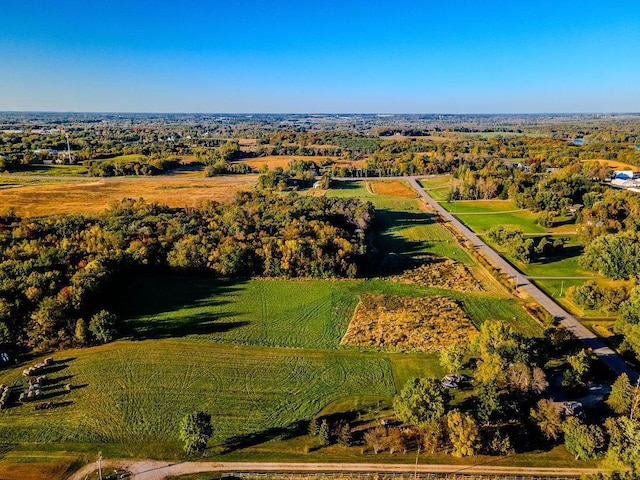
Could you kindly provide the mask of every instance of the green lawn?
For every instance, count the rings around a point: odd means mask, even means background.
[[[470,200],[445,202],[441,202],[442,207],[455,214],[463,213],[484,214],[517,210],[522,211],[526,211],[515,206],[511,200],[501,200],[496,199],[492,200]]]
[[[524,233],[548,233],[550,230],[540,226],[535,223],[538,215],[528,211],[481,214],[456,214],[457,207],[449,207],[454,215],[476,233],[484,233],[492,227],[500,225],[508,227],[520,227]]]

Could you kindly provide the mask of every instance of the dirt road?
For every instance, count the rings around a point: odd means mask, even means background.
[[[345,473],[362,472],[391,473],[414,472],[423,473],[458,474],[515,475],[580,477],[581,475],[598,473],[603,470],[591,468],[580,469],[566,468],[534,467],[508,467],[485,465],[435,465],[395,464],[339,463],[267,463],[245,462],[190,462],[172,463],[157,461],[133,460],[112,460],[103,462],[103,474],[112,472],[115,467],[131,471],[133,480],[161,480],[167,477],[193,473],[214,472],[285,472],[318,473],[330,472]],[[69,480],[84,480],[86,476],[97,470],[97,464],[93,463],[84,467],[73,475]]]

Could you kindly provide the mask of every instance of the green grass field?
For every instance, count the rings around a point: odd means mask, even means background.
[[[472,260],[446,229],[435,221],[435,216],[422,210],[418,199],[400,197],[389,195],[378,195],[371,192],[362,181],[347,181],[332,183],[332,189],[327,192],[327,196],[341,197],[350,196],[356,196],[372,202],[376,209],[376,227],[377,233],[374,242],[378,248],[386,252],[391,252],[407,254],[431,254],[454,259],[467,264],[471,264]]]
[[[81,176],[87,174],[87,169],[81,165],[63,165],[53,164],[49,165],[39,164],[37,165],[29,165],[15,172],[16,173],[22,175],[53,176]]]
[[[319,411],[343,399],[383,400],[387,406],[395,392],[414,376],[443,375],[435,355],[383,352],[338,346],[360,292],[420,295],[443,292],[379,280],[325,281],[251,280],[236,285],[203,278],[190,279],[179,275],[138,276],[120,283],[119,310],[130,339],[103,346],[59,352],[47,395],[60,406],[52,410],[34,412],[31,404],[7,409],[0,417],[0,442],[47,444],[72,442],[88,445],[107,443],[117,452],[149,452],[149,444],[160,451],[154,455],[179,456],[179,445],[176,438],[179,419],[191,410],[202,409],[213,413],[216,430],[214,442],[223,448],[242,447],[286,436]],[[535,335],[540,329],[514,300],[492,298],[484,294],[449,293],[461,303],[476,325],[489,318],[503,318],[521,330]],[[21,367],[0,373],[0,383],[22,385]],[[60,386],[68,383],[76,387],[66,394]]]

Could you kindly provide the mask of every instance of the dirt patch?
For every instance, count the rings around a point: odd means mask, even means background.
[[[405,183],[406,182],[393,180],[391,181],[379,181],[371,182],[373,193],[381,195],[386,195],[407,198],[417,198],[418,194]]]
[[[443,259],[431,258],[421,265],[404,271],[401,275],[397,275],[389,278],[392,281],[417,285],[425,287],[431,287],[463,291],[478,291],[482,290],[480,283],[475,279],[467,267],[463,264],[450,259]]]
[[[477,331],[461,307],[449,297],[433,296],[426,298],[418,298],[378,294],[376,295],[363,295],[356,308],[346,333],[341,343],[346,345],[386,347],[400,350],[423,351],[438,351],[444,347],[461,344],[468,344],[477,335]]]

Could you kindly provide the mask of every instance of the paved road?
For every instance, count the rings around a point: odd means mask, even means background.
[[[518,283],[518,287],[526,291],[531,297],[556,318],[581,341],[589,348],[616,374],[626,373],[633,385],[638,380],[638,373],[631,367],[611,349],[604,344],[597,336],[580,323],[578,319],[567,312],[537,287],[525,276],[504,259],[490,247],[483,242],[480,238],[445,209],[426,192],[418,183],[416,177],[405,177],[404,179],[414,188],[419,195],[427,201],[434,210],[454,227],[473,244],[474,248],[481,250],[493,263],[499,267]]]
[[[514,475],[579,477],[604,471],[602,469],[588,468],[581,469],[569,468],[539,467],[510,467],[487,465],[440,465],[390,464],[344,463],[271,463],[249,462],[191,462],[171,463],[159,461],[143,460],[114,460],[103,462],[103,474],[112,472],[114,468],[124,469],[132,473],[132,480],[161,480],[167,477],[193,473],[216,472],[283,472],[320,473],[329,472],[340,473],[359,472],[398,473],[407,472],[453,474]],[[84,480],[86,476],[97,470],[97,464],[94,462],[85,466],[74,474],[69,480]]]

